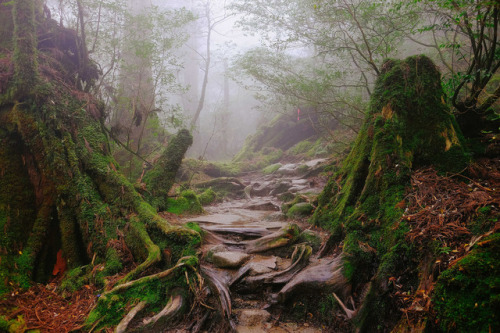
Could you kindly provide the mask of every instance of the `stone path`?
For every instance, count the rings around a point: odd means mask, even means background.
[[[297,222],[286,220],[280,210],[281,203],[278,197],[286,192],[320,192],[322,184],[313,181],[309,178],[301,178],[294,170],[300,169],[295,165],[284,165],[273,175],[260,177],[260,179],[250,178],[241,181],[247,184],[246,199],[232,200],[205,208],[207,215],[188,218],[185,222],[197,222],[205,233],[202,249],[203,254],[202,267],[206,279],[212,280],[212,287],[219,296],[228,320],[232,322],[234,330],[241,333],[260,332],[299,332],[314,333],[324,331],[319,327],[315,327],[309,322],[282,322],[280,311],[273,311],[278,297],[287,298],[271,287],[273,282],[278,286],[291,289],[296,286],[289,286],[289,280],[308,265],[315,267],[327,267],[330,271],[318,273],[333,281],[329,275],[336,274],[338,269],[333,260],[323,265],[323,259],[314,259],[311,255],[311,245],[301,240],[299,234],[311,227],[306,223],[290,224]],[[307,234],[320,242],[327,236],[317,231],[307,230]],[[313,166],[323,161],[310,161],[307,166]]]

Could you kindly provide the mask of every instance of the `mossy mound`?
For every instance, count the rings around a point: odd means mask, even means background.
[[[474,332],[500,332],[500,264],[500,234],[497,233],[478,242],[467,256],[460,260],[452,267],[441,274],[437,282],[433,295],[434,309],[440,322],[441,331]]]
[[[203,211],[202,205],[200,202],[199,198],[195,192],[191,190],[182,191],[180,196],[176,198],[168,198],[167,203],[167,211],[171,213],[178,214],[188,213],[193,214],[201,214]]]
[[[330,242],[338,244],[343,241],[343,251],[345,255],[344,272],[355,288],[372,280],[370,289],[357,318],[362,329],[379,326],[382,322],[390,327],[399,317],[398,309],[383,297],[389,276],[398,276],[399,269],[416,270],[417,254],[412,246],[406,242],[404,235],[409,229],[407,224],[399,221],[404,211],[398,203],[402,201],[413,169],[427,165],[432,165],[441,170],[456,171],[463,169],[469,159],[462,146],[462,137],[454,119],[444,101],[439,72],[430,59],[424,56],[414,56],[401,61],[389,60],[385,62],[382,73],[377,80],[365,121],[351,151],[336,174],[332,176],[318,199],[318,206],[313,217],[313,222],[332,231]]]

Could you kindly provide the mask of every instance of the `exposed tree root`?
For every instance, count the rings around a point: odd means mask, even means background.
[[[137,305],[133,307],[131,311],[123,318],[115,329],[114,333],[125,333],[130,323],[138,313],[144,309],[148,302],[142,301],[137,304]]]
[[[293,244],[297,239],[300,233],[299,227],[295,224],[290,224],[273,233],[255,240],[245,242],[246,252],[250,253],[254,253],[263,252],[290,244]]]
[[[303,289],[312,289],[325,291],[329,289],[341,294],[345,299],[350,293],[351,289],[349,284],[342,272],[342,254],[332,259],[320,259],[315,263],[307,267],[299,273],[294,276],[280,291],[278,294],[278,302],[284,303],[295,291]]]
[[[297,246],[292,257],[294,260],[290,266],[284,270],[245,278],[244,282],[249,288],[254,289],[263,284],[283,284],[290,280],[307,265],[313,249],[309,246],[301,244]]]
[[[152,329],[161,325],[181,312],[185,304],[185,298],[179,290],[174,290],[166,306],[159,313],[152,317],[143,320],[143,323],[138,328]]]
[[[194,258],[192,257],[184,257],[179,259],[178,263],[173,267],[159,273],[143,277],[139,279],[117,285],[112,289],[101,296],[101,298],[108,296],[112,294],[122,292],[133,287],[153,282],[153,281],[162,279],[167,277],[177,270],[179,268],[186,265],[186,261]]]
[[[232,308],[232,303],[229,288],[229,280],[217,273],[217,271],[202,264],[201,269],[202,274],[208,282],[212,289],[218,297],[221,308],[222,315],[226,320],[229,324],[231,328],[235,331],[235,325],[231,318]]]

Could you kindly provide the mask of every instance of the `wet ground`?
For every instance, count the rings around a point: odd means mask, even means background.
[[[319,193],[324,184],[316,179],[298,176],[292,172],[285,171],[284,173],[265,176],[252,175],[243,180],[248,185],[247,198],[230,200],[205,208],[206,215],[187,218],[184,222],[197,222],[205,232],[204,238],[202,268],[223,285],[222,289],[226,288],[229,297],[228,316],[237,332],[301,332],[312,333],[324,331],[324,327],[317,327],[311,322],[304,321],[296,322],[285,319],[283,311],[289,304],[275,305],[276,290],[270,287],[249,288],[239,283],[243,276],[256,277],[283,271],[292,266],[293,243],[263,251],[253,251],[256,240],[274,235],[292,223],[297,225],[301,231],[309,229],[323,241],[328,235],[312,227],[306,220],[291,220],[286,218],[280,210],[282,202],[278,199],[280,193],[274,190],[285,183],[289,185],[287,191],[291,190],[297,193]],[[289,165],[284,169],[293,170],[295,166]]]

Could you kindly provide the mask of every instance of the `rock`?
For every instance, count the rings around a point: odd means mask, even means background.
[[[278,169],[277,172],[278,173],[282,175],[296,175],[297,173],[298,166],[295,164],[285,164]]]
[[[206,259],[208,262],[212,262],[213,256],[216,253],[227,251],[227,249],[223,244],[219,244],[215,246],[211,248],[210,248],[206,255]]]
[[[269,194],[275,196],[276,196],[279,194],[286,192],[292,186],[291,183],[292,182],[280,181],[282,182],[277,183]]]
[[[237,252],[225,251],[221,252],[214,253],[212,257],[212,261],[214,265],[220,268],[238,268],[251,257],[247,253]]]
[[[321,164],[327,161],[328,160],[323,158],[321,159],[317,159],[311,160],[305,163],[308,167],[312,168],[316,167]]]
[[[270,320],[271,316],[269,312],[265,310],[255,309],[242,309],[238,310],[233,311],[237,316],[239,324],[245,326],[257,326]]]
[[[314,208],[311,204],[306,202],[301,202],[303,203],[298,203],[294,205],[289,209],[287,213],[287,217],[291,218],[302,217],[310,216],[313,212]]]
[[[295,185],[291,187],[287,190],[291,193],[295,193],[306,190],[309,187],[307,186]]]
[[[267,266],[256,263],[251,263],[250,266],[250,270],[249,275],[252,276],[264,274],[272,272],[273,270]]]
[[[266,181],[262,183],[254,183],[250,186],[252,186],[251,193],[249,194],[256,196],[267,196],[273,189],[272,185],[274,184],[270,181]]]
[[[304,186],[309,184],[309,180],[307,179],[293,179],[292,181],[292,185],[294,186],[298,186],[300,185]]]
[[[265,257],[259,256],[257,255],[250,261],[248,265],[250,265],[250,270],[249,275],[253,276],[254,275],[258,275],[268,273],[276,269],[277,265],[277,259],[275,256],[269,257]]]
[[[242,207],[245,209],[253,210],[272,211],[279,211],[280,209],[280,207],[275,204],[271,202],[260,202],[256,203],[251,203]]]

